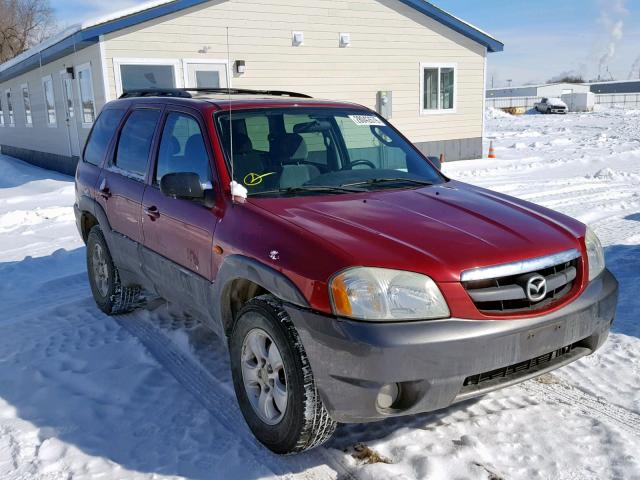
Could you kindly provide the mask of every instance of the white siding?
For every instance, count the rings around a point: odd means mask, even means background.
[[[97,44],[65,57],[0,84],[0,89],[3,93],[7,89],[11,87],[16,124],[15,128],[0,127],[0,144],[32,150],[66,156],[70,156],[69,134],[65,119],[65,110],[60,72],[67,67],[76,67],[82,64],[90,63],[92,67],[94,93],[98,110],[105,103],[100,60],[99,48]],[[47,119],[42,78],[50,74],[53,80],[57,122],[55,127],[47,124]],[[69,128],[78,128],[80,148],[84,145],[89,129],[82,127],[79,114],[80,107],[77,78],[74,82],[74,101],[76,112],[75,119],[77,123]],[[20,85],[28,82],[32,109],[33,127],[29,128],[25,127],[25,114],[21,94]],[[6,121],[7,117],[6,99],[3,98],[3,105]]]
[[[305,92],[319,98],[353,101],[375,109],[377,90],[393,91],[393,123],[415,142],[482,137],[483,76],[485,48],[395,0],[317,0],[312,3],[301,0],[213,0],[206,4],[107,35],[103,47],[106,57],[107,81],[111,98],[116,96],[113,59],[135,58],[190,59],[227,59],[226,27],[229,27],[231,65],[237,59],[246,60],[247,74],[232,78],[232,86],[240,88],[281,89]],[[457,90],[456,113],[436,115],[420,115],[420,62],[457,64]],[[292,47],[292,31],[304,31],[304,46]],[[339,48],[340,32],[351,33],[351,47]],[[183,73],[180,65],[176,77],[182,81]],[[207,54],[199,53],[206,46]]]

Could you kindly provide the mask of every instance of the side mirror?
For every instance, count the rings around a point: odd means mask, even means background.
[[[440,157],[434,156],[428,156],[428,158],[435,166],[438,170],[441,170],[442,169],[442,165],[440,159]]]
[[[162,177],[160,183],[160,189],[163,194],[169,197],[179,199],[202,201],[207,199],[212,191],[211,185],[202,185],[200,178],[197,174],[188,172],[166,174]]]

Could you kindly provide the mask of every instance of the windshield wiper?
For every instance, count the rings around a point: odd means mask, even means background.
[[[273,194],[289,195],[299,193],[313,192],[326,193],[360,193],[365,190],[354,188],[347,188],[348,186],[340,185],[342,186],[324,186],[320,185],[316,186],[306,185],[308,186],[303,185],[303,186],[283,188],[251,193],[250,196],[259,196]]]
[[[391,183],[410,183],[423,186],[431,186],[434,184],[430,181],[411,178],[397,177],[389,177],[385,178],[375,178],[367,180],[345,184],[342,184],[341,187],[368,186],[372,186]]]

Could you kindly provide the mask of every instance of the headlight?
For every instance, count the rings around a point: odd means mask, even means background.
[[[587,228],[585,242],[588,257],[589,277],[589,281],[590,281],[597,277],[605,268],[605,262],[603,249],[600,241],[596,234],[589,228]]]
[[[381,268],[357,267],[339,273],[330,281],[330,291],[333,311],[335,315],[364,320],[374,320],[385,321],[445,318],[450,316],[448,306],[435,282],[427,276],[415,273]]]

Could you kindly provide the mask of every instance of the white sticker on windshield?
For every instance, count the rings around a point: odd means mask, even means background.
[[[379,118],[373,115],[349,115],[349,117],[356,125],[363,126],[385,126],[385,123]]]

